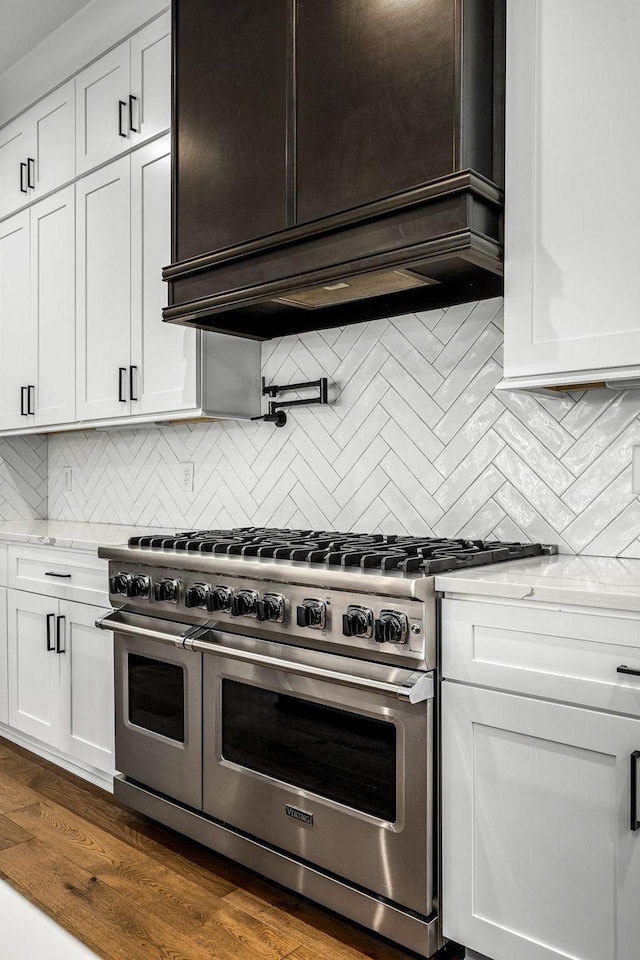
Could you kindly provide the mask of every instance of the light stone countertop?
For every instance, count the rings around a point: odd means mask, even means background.
[[[603,609],[640,612],[640,559],[561,555],[531,558],[436,575],[435,590],[451,595],[474,595],[488,598],[535,601],[556,604],[596,607]]]
[[[126,544],[130,536],[152,532],[172,534],[176,532],[176,528],[158,528],[146,526],[136,526],[102,523],[94,523],[45,520],[24,520],[0,521],[0,542],[26,543],[55,546],[62,548],[73,548],[86,551],[97,551],[98,547],[105,545]]]

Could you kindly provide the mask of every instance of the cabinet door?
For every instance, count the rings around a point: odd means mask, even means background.
[[[7,592],[4,587],[0,587],[0,723],[7,724],[9,719],[8,700],[8,655],[7,632]]]
[[[432,0],[428,3],[372,3],[367,0],[297,0],[296,47],[296,124],[297,222],[306,222],[399,193],[448,174],[455,169],[453,124],[456,110],[456,5],[448,0]]]
[[[75,177],[75,85],[72,79],[46,97],[28,112],[27,117],[31,125],[31,142],[30,153],[35,169],[31,165],[28,171],[30,188],[34,190],[34,197],[52,191]]]
[[[130,51],[129,41],[126,41],[87,68],[75,78],[76,98],[76,173],[81,174],[104,162],[116,157],[131,146],[129,131]]]
[[[36,336],[30,313],[29,213],[27,209],[0,224],[0,429],[11,429],[31,425],[34,417],[25,415],[28,408],[29,392],[33,403],[33,389],[28,391],[28,386],[35,387],[36,362]]]
[[[132,349],[133,379],[132,413],[162,412],[187,409],[196,407],[196,365],[197,331],[162,321],[162,309],[167,303],[167,285],[162,279],[162,267],[170,262],[171,232],[171,174],[170,137],[166,136],[138,150],[131,155],[132,243]]]
[[[131,101],[128,105],[128,126],[132,145],[138,144],[168,129],[171,124],[171,18],[168,12],[131,37]]]
[[[61,658],[62,669],[61,686],[61,732],[60,749],[76,759],[109,773],[113,773],[114,715],[113,637],[110,632],[98,629],[95,625],[96,619],[105,615],[109,610],[73,602],[59,601],[61,647],[65,650]]]
[[[176,189],[177,193],[175,260],[182,260],[284,229],[287,225],[287,89],[290,53],[290,0],[270,0],[269,4],[246,0],[192,0],[176,3],[175,68]]]
[[[44,425],[72,422],[75,418],[75,189],[71,185],[31,206],[31,300],[32,324],[37,332],[37,371],[35,398],[35,424]]]
[[[56,616],[58,612],[58,601],[48,597],[7,590],[9,723],[13,728],[51,745],[58,745],[60,737],[60,702],[59,691],[61,654],[56,653]]]
[[[442,686],[443,931],[446,936],[496,960],[558,960],[572,956],[581,960],[637,960],[640,938],[640,831],[630,830],[632,753],[640,748],[640,720],[446,682]]]
[[[6,216],[29,201],[27,182],[27,160],[30,149],[30,126],[27,116],[23,115],[3,128],[0,132],[0,217]]]
[[[547,382],[554,383],[554,374],[606,371],[640,364],[640,304],[636,277],[640,258],[640,234],[636,228],[640,211],[640,181],[620,173],[625,160],[640,153],[640,125],[629,120],[637,115],[638,60],[637,39],[640,34],[640,6],[633,0],[618,0],[612,5],[593,0],[524,0],[510,5],[507,27],[507,105],[505,261],[505,373],[507,377],[547,375]]]
[[[77,420],[87,420],[128,415],[128,370],[130,359],[130,160],[127,156],[76,182],[77,306]]]

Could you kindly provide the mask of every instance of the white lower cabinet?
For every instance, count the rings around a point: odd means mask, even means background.
[[[8,693],[7,660],[8,656],[7,647],[7,627],[6,596],[7,592],[5,587],[0,586],[0,723],[8,723]]]
[[[492,960],[636,960],[640,954],[640,808],[633,785],[640,776],[640,717],[608,712],[445,679],[442,686],[443,935]],[[474,655],[480,665],[486,658],[487,626],[475,628]],[[559,637],[573,629],[559,621],[574,616],[557,612]],[[518,661],[518,637],[513,635],[513,660]],[[508,663],[512,656],[503,647],[501,663]],[[593,642],[585,645],[585,657],[592,655]],[[528,609],[521,614],[521,624],[527,623]],[[629,678],[619,677],[619,684],[628,684]],[[445,618],[444,647],[448,643]]]
[[[113,773],[113,643],[111,634],[95,628],[95,620],[106,613],[105,609],[31,593],[9,589],[7,593],[8,687],[8,723],[13,729],[36,739],[73,759],[108,773]]]

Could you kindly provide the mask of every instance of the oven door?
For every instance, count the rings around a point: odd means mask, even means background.
[[[202,809],[202,656],[181,647],[184,625],[118,613],[104,625],[115,631],[115,767],[128,778],[197,809]]]
[[[204,652],[203,808],[206,813],[297,857],[426,916],[432,909],[433,676],[212,631],[207,641],[195,645]],[[419,681],[427,699],[403,694],[403,683]]]

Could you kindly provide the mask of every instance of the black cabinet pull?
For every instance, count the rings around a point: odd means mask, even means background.
[[[47,576],[59,578],[71,579],[72,575],[69,573],[61,573],[50,571],[46,571],[45,574]]]
[[[27,187],[34,189],[35,187],[35,160],[29,157],[27,160]]]
[[[129,381],[130,401],[138,401],[137,392],[135,389],[134,374],[137,376],[137,366],[129,366]]]
[[[21,395],[21,416],[28,416],[27,408],[26,410],[27,404],[26,402],[27,398],[27,387],[20,387]]]
[[[627,666],[623,664],[617,667],[617,673],[630,675],[640,677],[640,670],[634,669]]]
[[[55,648],[52,639],[52,622],[55,618],[55,614],[48,614],[46,617],[46,630],[47,652],[53,652]]]
[[[20,162],[20,192],[27,194],[27,188],[25,185],[25,177],[27,170],[27,164],[24,162]]]
[[[133,95],[129,95],[129,130],[132,132],[138,132],[137,128],[134,126],[133,119],[133,104],[137,102],[137,98]]]
[[[27,414],[35,414],[35,385],[28,385],[27,390]]]
[[[126,101],[118,100],[118,126],[119,136],[126,138],[127,135],[125,131],[123,131],[123,124],[122,109],[127,107]]]
[[[62,625],[65,624],[65,616],[57,616],[56,621],[56,654],[62,654],[66,652],[66,647],[62,647]]]
[[[638,763],[637,762],[640,757],[640,750],[636,750],[631,753],[630,760],[630,827],[631,831],[636,832],[640,827],[640,821],[637,816]]]
[[[127,403],[125,395],[124,397],[123,374],[126,375],[126,367],[119,367],[119,389],[118,396],[119,402]]]

